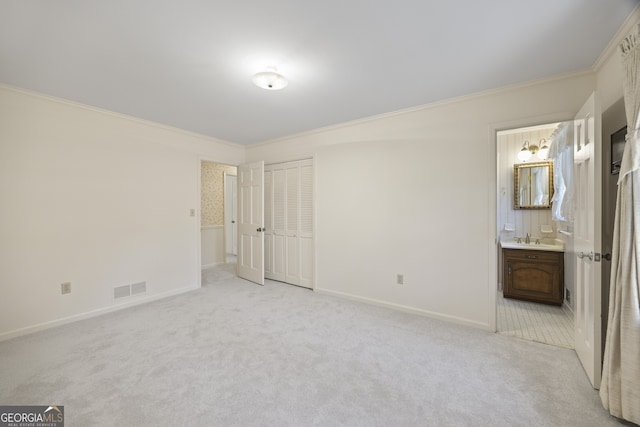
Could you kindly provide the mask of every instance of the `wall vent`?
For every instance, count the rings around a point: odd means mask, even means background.
[[[129,285],[125,285],[114,288],[114,299],[119,299],[137,295],[140,294],[146,293],[147,289],[146,281],[143,281]]]
[[[123,286],[115,287],[114,290],[114,299],[118,299],[126,297],[129,297],[131,294],[131,286],[129,285],[125,285]]]
[[[131,295],[137,295],[142,293],[146,293],[146,282],[142,282],[136,283],[131,285]]]

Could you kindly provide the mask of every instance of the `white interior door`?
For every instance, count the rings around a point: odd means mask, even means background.
[[[227,254],[237,255],[237,177],[234,175],[224,174],[224,207],[225,229],[225,250]]]
[[[601,175],[602,171],[601,134],[601,115],[595,92],[590,97],[574,119],[574,179],[575,191],[574,196],[575,216],[573,250],[575,266],[575,348],[579,358],[594,388],[599,388],[601,377],[601,265],[600,261],[601,241],[601,208],[602,190]]]
[[[263,215],[264,209],[264,161],[238,166],[238,257],[237,261],[238,275],[242,278],[264,285],[264,219]]]

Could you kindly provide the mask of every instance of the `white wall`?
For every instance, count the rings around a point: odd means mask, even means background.
[[[333,293],[490,329],[493,323],[496,282],[496,151],[495,130],[567,120],[573,116],[595,87],[594,73],[583,73],[476,95],[252,146],[247,151],[247,161],[263,159],[270,163],[314,156],[316,175],[316,290]],[[397,272],[405,275],[405,285],[395,285]]]
[[[202,268],[206,268],[225,263],[226,261],[224,230],[225,231],[223,224],[219,226],[205,226],[201,228],[201,260]]]
[[[121,304],[133,303],[196,288],[199,284],[199,253],[200,225],[198,215],[191,217],[190,210],[200,211],[199,177],[200,157],[235,164],[244,161],[244,147],[207,138],[170,128],[4,86],[0,86],[0,248],[0,339],[70,320],[110,310]],[[113,287],[147,281],[147,295],[113,302]],[[61,296],[60,285],[71,281],[73,293]]]

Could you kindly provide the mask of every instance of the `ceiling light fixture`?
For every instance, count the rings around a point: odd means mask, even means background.
[[[539,159],[546,160],[549,152],[549,146],[546,139],[542,138],[539,142],[540,146],[534,144],[530,144],[528,140],[523,143],[520,153],[519,151],[517,156],[519,160],[525,162],[529,160],[535,154]]]
[[[287,79],[282,75],[278,73],[276,67],[268,67],[265,71],[255,74],[252,78],[253,83],[257,86],[264,89],[269,90],[277,90],[282,89],[288,85]]]

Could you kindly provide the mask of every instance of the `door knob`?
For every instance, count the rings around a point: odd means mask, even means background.
[[[612,257],[610,253],[607,253],[602,256],[605,260],[610,261],[611,261]]]
[[[578,258],[583,259],[585,256],[584,252],[580,252],[577,256]]]

